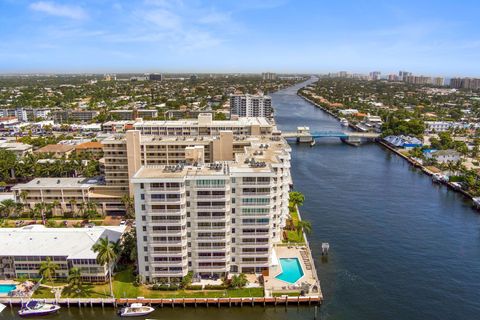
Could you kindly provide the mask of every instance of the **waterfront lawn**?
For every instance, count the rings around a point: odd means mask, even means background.
[[[300,296],[300,292],[298,291],[289,291],[285,292],[273,292],[272,295],[274,297],[280,297],[285,295],[290,296],[296,296],[294,297]]]
[[[292,209],[290,206],[290,216],[293,224],[294,230],[285,230],[286,239],[284,239],[284,242],[289,243],[302,243],[304,242],[303,231],[298,232],[296,229],[298,224],[299,219],[299,215],[297,209],[295,208]]]
[[[135,298],[141,296],[147,298],[209,298],[232,297],[264,297],[263,288],[246,288],[238,289],[216,290],[206,290],[202,291],[196,290],[184,290],[168,291],[152,290],[143,285],[137,286],[132,285],[135,279],[131,268],[115,274],[113,284],[115,298]],[[71,290],[67,286],[62,293],[62,297],[67,298],[81,297],[104,298],[108,298],[110,294],[109,283],[103,284],[84,284],[80,290]]]
[[[53,298],[51,299],[55,298],[54,292],[53,294],[51,291],[53,289],[45,287],[40,287],[38,288],[37,288],[32,297],[33,298]]]

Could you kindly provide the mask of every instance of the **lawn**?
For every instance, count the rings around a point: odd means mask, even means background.
[[[55,298],[55,295],[52,293],[50,288],[40,287],[35,291],[35,292],[32,297],[33,298]]]
[[[284,239],[284,242],[299,243],[303,243],[304,241],[303,235],[303,231],[298,232],[297,230],[285,230],[287,239]],[[290,207],[290,215],[295,229],[298,224],[299,219],[299,215],[297,209],[295,208],[291,209]]]
[[[209,298],[232,297],[264,297],[263,288],[250,288],[219,290],[207,290],[203,291],[195,290],[187,290],[167,291],[151,290],[144,286],[135,286],[132,284],[135,279],[131,268],[115,274],[113,284],[114,294],[116,298],[135,298],[141,296],[147,298]],[[109,297],[109,283],[104,284],[84,284],[81,290],[71,290],[67,286],[62,293],[62,298],[86,297],[99,298],[104,298]],[[55,296],[46,288],[39,288],[34,295],[35,298],[52,298]]]
[[[273,292],[272,295],[274,297],[280,297],[284,295],[293,296],[300,296],[300,292],[298,291],[289,291],[285,292]]]

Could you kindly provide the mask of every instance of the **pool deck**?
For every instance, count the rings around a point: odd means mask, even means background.
[[[0,285],[17,285],[17,287],[19,283],[15,281],[11,280],[0,280]],[[8,297],[8,293],[0,293],[0,297]]]
[[[318,277],[310,247],[307,237],[304,232],[304,243],[292,243],[288,244],[280,243],[274,245],[274,250],[279,263],[269,267],[269,276],[264,276],[265,297],[272,297],[274,292],[279,293],[298,292],[303,290],[306,294],[307,297],[313,297],[318,298],[320,302],[323,300],[323,296],[320,285],[320,281]],[[282,273],[282,268],[279,259],[282,258],[297,258],[301,265],[304,275],[293,284],[278,279],[275,277]],[[300,211],[297,205],[298,218],[301,219]]]
[[[278,259],[285,258],[297,258],[301,265],[304,275],[297,281],[294,284],[286,282],[275,277],[282,273],[282,268],[280,264],[271,266],[269,269],[269,276],[265,276],[265,289],[266,297],[272,296],[274,292],[297,292],[303,290],[307,293],[306,296],[318,296],[323,298],[320,288],[320,285],[316,273],[308,246],[303,244],[293,245],[287,245],[279,244],[274,247],[275,252]]]

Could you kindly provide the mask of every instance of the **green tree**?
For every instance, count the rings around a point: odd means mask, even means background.
[[[71,288],[80,288],[82,284],[82,280],[80,268],[74,267],[69,270],[69,274],[67,280],[68,283]]]
[[[248,282],[246,275],[242,273],[238,274],[240,275],[233,275],[231,279],[230,286],[233,288],[241,288],[245,287]]]
[[[10,217],[12,216],[15,211],[17,206],[15,201],[11,199],[6,199],[0,202],[1,215],[0,216],[5,218]]]
[[[115,247],[115,243],[110,241],[107,237],[100,239],[97,243],[92,246],[92,250],[98,255],[96,259],[99,264],[103,266],[107,266],[108,270],[108,274],[110,289],[110,296],[114,297],[113,291],[112,278],[112,269],[113,265],[117,258],[117,253]]]
[[[297,206],[302,206],[305,200],[305,199],[304,195],[301,192],[295,191],[289,193],[289,201],[291,209],[295,208]]]
[[[45,279],[50,282],[51,282],[54,277],[55,277],[56,271],[59,267],[59,265],[55,263],[53,263],[50,257],[47,257],[46,261],[42,262],[40,265],[39,274]]]
[[[126,213],[125,218],[130,219],[131,219],[135,218],[134,199],[128,195],[124,195],[121,200],[125,208]]]
[[[312,226],[310,222],[305,220],[300,220],[297,222],[296,229],[296,230],[299,236],[301,234],[302,230],[307,234],[310,234],[312,230]]]
[[[180,283],[181,288],[185,289],[186,288],[190,285],[191,285],[193,278],[193,272],[191,271],[189,271],[186,276],[183,277]]]
[[[14,173],[14,168],[17,167],[17,158],[15,154],[11,151],[10,150],[0,149],[0,180],[3,181],[9,181]]]

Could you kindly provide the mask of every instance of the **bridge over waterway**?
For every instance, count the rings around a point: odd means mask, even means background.
[[[297,132],[282,132],[282,137],[287,139],[291,138],[295,138],[297,142],[312,143],[319,138],[338,138],[342,141],[347,143],[356,145],[360,143],[362,139],[365,140],[374,140],[380,136],[380,133],[370,132],[330,131],[318,131],[310,132],[309,127],[298,127]]]

